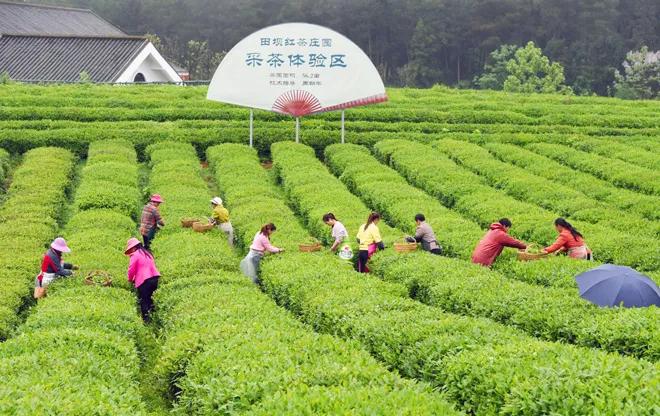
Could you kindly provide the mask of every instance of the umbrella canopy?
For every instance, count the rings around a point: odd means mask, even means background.
[[[575,277],[582,297],[599,306],[618,306],[622,304],[625,307],[642,307],[655,305],[660,307],[660,290],[653,280],[629,267],[606,264],[580,274]]]

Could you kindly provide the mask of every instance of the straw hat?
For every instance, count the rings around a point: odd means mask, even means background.
[[[62,252],[67,253],[71,252],[71,250],[68,246],[64,238],[58,237],[51,243],[50,247],[58,251]]]
[[[214,197],[211,201],[212,204],[217,205],[221,205],[223,204],[223,200],[219,197]]]
[[[133,237],[134,238],[130,238],[127,242],[126,248],[124,253],[127,255],[128,255],[128,251],[137,246],[141,244],[139,240],[138,239]]]

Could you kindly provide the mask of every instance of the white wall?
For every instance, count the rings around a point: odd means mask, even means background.
[[[123,73],[117,78],[115,82],[120,83],[129,83],[134,81],[136,74],[141,73],[145,76],[145,82],[175,82],[179,83],[183,81],[176,72],[165,60],[151,43],[148,43],[140,53],[135,58]]]

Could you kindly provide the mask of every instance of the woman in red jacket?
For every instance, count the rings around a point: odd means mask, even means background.
[[[472,255],[472,262],[478,264],[489,267],[494,263],[496,259],[501,253],[505,247],[511,247],[520,249],[524,249],[527,247],[525,243],[515,239],[508,235],[508,231],[512,224],[510,220],[506,218],[502,218],[496,223],[491,224],[489,230],[476,247]]]
[[[556,230],[560,233],[554,244],[544,249],[544,253],[552,253],[557,251],[568,252],[569,257],[590,260],[591,258],[591,252],[585,243],[582,234],[577,231],[572,225],[563,218],[557,218],[554,223]]]

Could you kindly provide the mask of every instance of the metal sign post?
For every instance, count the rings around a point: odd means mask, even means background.
[[[346,111],[342,110],[341,115],[341,143],[344,144],[345,142],[345,112]]]
[[[299,143],[300,125],[300,118],[298,117],[296,117],[296,131],[295,129],[296,137],[296,143]]]
[[[252,147],[253,147],[253,111],[251,108],[250,112],[249,123],[249,146]]]

